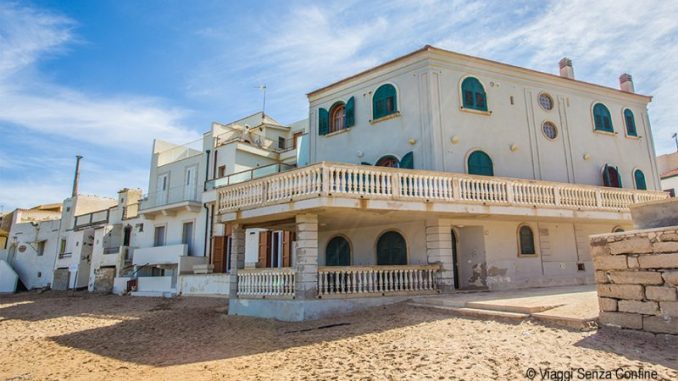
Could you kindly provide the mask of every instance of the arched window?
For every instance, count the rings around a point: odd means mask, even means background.
[[[397,232],[393,231],[389,231],[383,234],[382,234],[377,243],[377,265],[407,265],[407,251],[405,239]]]
[[[628,136],[637,136],[637,131],[635,123],[635,120],[633,112],[629,109],[625,109],[624,112],[624,119],[626,127],[626,131]]]
[[[636,189],[643,190],[647,190],[646,182],[644,174],[641,170],[637,169],[634,172],[634,179],[636,187]]]
[[[329,132],[333,132],[338,131],[345,128],[345,116],[346,118],[345,110],[345,106],[343,102],[338,102],[330,109]]]
[[[330,240],[326,248],[326,258],[325,262],[326,266],[350,266],[350,246],[348,242],[345,238],[340,236],[336,236]]]
[[[382,157],[376,162],[375,166],[398,168],[400,167],[400,163],[398,159],[394,156],[390,155],[387,155]]]
[[[487,111],[486,93],[482,85],[479,80],[473,77],[468,77],[462,81],[461,87],[463,100],[463,108],[472,109],[483,111]]]
[[[485,152],[481,151],[474,151],[469,155],[468,160],[468,172],[469,174],[490,176],[494,176],[493,168],[493,164],[491,158]]]
[[[519,228],[519,235],[520,255],[535,255],[536,251],[534,241],[534,235],[532,230],[528,225],[524,225]]]
[[[606,164],[603,170],[603,185],[609,187],[622,188],[622,184],[618,169],[615,167]]]
[[[392,114],[397,112],[397,99],[396,90],[394,86],[390,84],[384,84],[375,91],[373,98],[373,119],[378,119]]]
[[[610,132],[614,132],[610,113],[607,107],[601,103],[598,103],[594,105],[593,111],[595,130]]]
[[[617,226],[613,228],[612,233],[615,233],[624,232],[624,230],[621,226]]]

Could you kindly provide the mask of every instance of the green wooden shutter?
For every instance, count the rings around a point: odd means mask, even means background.
[[[636,188],[640,190],[647,190],[646,182],[645,177],[642,171],[638,170],[637,169],[634,173]]]
[[[347,102],[345,108],[344,113],[345,111],[345,127],[347,128],[351,127],[355,125],[355,101],[353,95]]]
[[[609,187],[611,186],[611,183],[609,173],[609,168],[607,164],[604,166],[603,175],[603,185]]]
[[[325,135],[329,133],[329,112],[325,109],[320,107],[319,112],[319,135]]]
[[[375,92],[373,98],[373,119],[377,119],[397,112],[397,96],[395,86],[388,84],[386,84],[379,87]]]
[[[617,176],[618,182],[618,186],[619,188],[623,188],[622,180],[620,172],[618,167],[615,167],[615,169]]]
[[[413,169],[414,169],[413,155],[412,151],[404,155],[400,161],[400,168]]]
[[[491,158],[485,153],[481,151],[475,151],[469,156],[467,165],[469,174],[489,176],[494,176],[493,168],[493,164]]]
[[[624,112],[625,119],[627,131],[627,135],[632,136],[637,136],[637,131],[636,129],[634,116],[631,110],[627,109]]]

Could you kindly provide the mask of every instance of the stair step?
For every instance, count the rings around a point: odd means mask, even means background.
[[[452,313],[464,316],[483,318],[502,318],[516,320],[521,320],[526,319],[531,315],[524,313],[510,312],[491,310],[480,309],[464,307],[453,307],[436,305],[421,303],[410,303],[411,306],[443,310],[452,312]]]
[[[168,298],[176,296],[176,292],[174,291],[134,291],[129,294],[133,296],[150,297],[163,297]]]
[[[545,306],[546,305],[530,306],[518,306],[499,304],[492,303],[479,301],[480,302],[469,302],[465,303],[465,307],[477,309],[497,311],[518,313],[527,314],[531,314],[541,312],[558,307],[562,306],[562,304],[557,304]]]

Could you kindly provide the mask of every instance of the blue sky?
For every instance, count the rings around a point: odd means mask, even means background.
[[[47,202],[59,202],[70,193],[75,153],[84,154],[80,188],[83,193],[113,196],[120,187],[146,187],[152,138],[188,143],[208,129],[211,121],[228,122],[260,110],[262,98],[257,86],[264,83],[268,86],[267,113],[287,124],[307,117],[306,92],[419,48],[426,44],[556,74],[558,60],[566,55],[574,61],[576,78],[617,88],[619,74],[626,72],[633,74],[637,91],[655,96],[650,111],[657,153],[668,153],[676,149],[670,135],[678,130],[678,69],[678,1],[567,1],[475,2],[448,0],[398,1],[232,1],[99,1],[74,0],[70,1],[0,1],[0,203],[5,210]]]

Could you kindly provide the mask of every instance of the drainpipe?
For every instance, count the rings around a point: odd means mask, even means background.
[[[205,220],[205,225],[204,246],[204,252],[203,256],[207,256],[208,241],[209,227],[209,223],[210,209],[207,203],[204,203],[203,206],[205,210],[206,215]]]
[[[206,150],[206,168],[205,166],[206,171],[204,185],[204,190],[202,191],[207,191],[207,184],[209,177],[209,171],[210,153],[211,151],[210,150]]]

